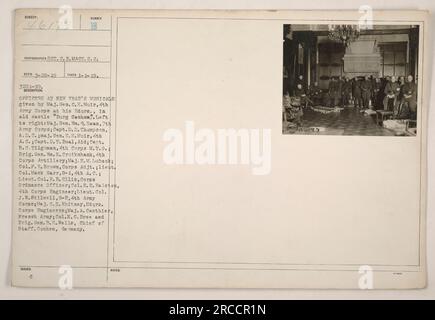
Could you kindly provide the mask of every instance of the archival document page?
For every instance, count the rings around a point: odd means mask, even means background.
[[[244,288],[316,288],[393,289],[420,288],[426,286],[425,235],[427,98],[428,90],[427,11],[385,11],[361,13],[357,11],[193,11],[81,10],[64,7],[53,9],[20,9],[15,12],[14,83],[14,111],[13,250],[12,285],[27,287],[140,287]]]

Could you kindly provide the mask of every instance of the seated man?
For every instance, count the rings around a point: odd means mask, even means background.
[[[400,106],[401,107],[397,112],[400,117],[404,118],[408,117],[412,119],[412,120],[416,120],[417,106],[417,89],[416,85],[413,81],[412,75],[407,76],[407,82],[403,85],[401,90],[402,96],[402,102]],[[407,111],[408,115],[404,113]]]
[[[383,103],[384,105],[384,110],[388,111],[392,111],[396,110],[396,107],[398,100],[399,95],[401,90],[400,86],[396,81],[396,80],[395,76],[391,76],[391,81],[387,83],[384,90],[385,96]]]
[[[295,95],[291,97],[288,94],[284,95],[283,104],[283,119],[285,126],[290,127],[294,127],[299,128],[302,124],[303,106],[306,102],[306,96],[303,90],[301,85],[298,85],[295,90]]]

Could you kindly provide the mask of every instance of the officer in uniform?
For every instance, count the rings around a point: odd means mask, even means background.
[[[360,88],[361,82],[358,77],[355,77],[353,81],[353,91],[354,103],[355,107],[359,108],[362,107],[362,101],[361,86]]]
[[[415,83],[413,82],[413,78],[410,74],[407,78],[407,82],[402,86],[403,104],[403,105],[408,107],[409,109],[409,114],[410,118],[414,120],[416,119],[417,107],[417,87]]]
[[[332,77],[330,82],[329,85],[329,90],[328,90],[330,98],[330,106],[333,107],[334,107],[338,105],[341,99],[341,96],[339,83],[336,79],[335,77]]]
[[[364,108],[366,109],[369,108],[370,103],[371,93],[372,86],[370,81],[368,77],[366,76],[364,80],[362,81],[360,86],[361,90],[362,99]]]
[[[375,80],[373,88],[373,104],[375,105],[376,109],[381,108],[383,99],[382,90],[382,83],[379,77],[376,77]]]
[[[401,89],[399,84],[396,80],[396,76],[391,76],[391,81],[386,84],[384,91],[385,97],[383,102],[384,106],[384,110],[395,111],[397,112],[396,107]]]
[[[402,76],[400,76],[398,80],[399,85],[402,86],[405,84],[405,78]]]
[[[348,105],[351,98],[352,92],[352,85],[348,78],[346,77],[345,76],[344,81],[342,87],[342,105],[343,107]]]

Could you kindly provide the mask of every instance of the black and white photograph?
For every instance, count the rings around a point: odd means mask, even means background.
[[[435,299],[435,247],[433,170],[435,115],[430,109],[435,103],[433,17],[435,1],[416,0],[411,10],[408,3],[387,5],[371,0],[363,2],[315,1],[271,3],[204,5],[146,5],[147,0],[101,0],[97,8],[82,0],[67,3],[58,0],[36,7],[28,0],[0,0],[3,16],[1,57],[4,67],[0,79],[4,93],[0,121],[2,166],[0,225],[0,300],[39,300],[138,299],[156,301],[157,319],[279,318],[279,308],[288,316],[295,311],[284,300],[326,300]],[[148,317],[153,306],[142,308]]]
[[[419,61],[419,25],[377,25],[367,26],[338,24],[334,25],[318,24],[307,25],[299,24],[285,24],[283,28],[283,91],[282,126],[283,134],[377,136],[415,136],[417,132]]]

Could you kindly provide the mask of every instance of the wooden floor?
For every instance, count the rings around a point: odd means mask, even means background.
[[[299,128],[288,126],[283,122],[283,134],[300,134],[323,135],[349,135],[372,136],[391,136],[395,135],[394,131],[385,128],[376,124],[376,115],[366,115],[359,109],[349,105],[339,112],[332,112],[326,114],[314,111],[309,108],[304,108],[302,119],[302,124]]]

